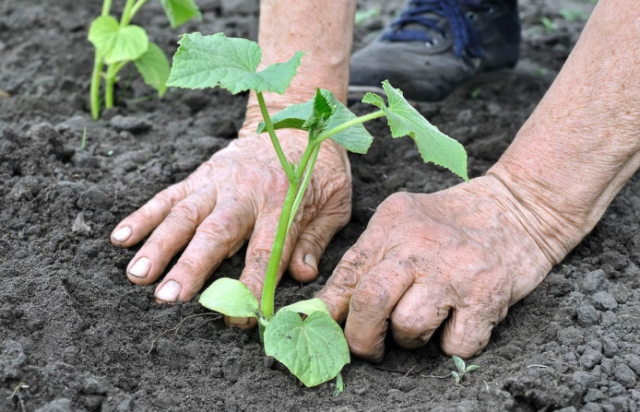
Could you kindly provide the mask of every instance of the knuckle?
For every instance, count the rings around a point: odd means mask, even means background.
[[[237,238],[236,231],[229,230],[227,225],[222,222],[212,221],[200,225],[196,231],[196,235],[204,240],[208,244],[217,244],[227,246],[234,244]]]
[[[185,274],[189,276],[193,276],[195,275],[200,276],[204,275],[201,262],[199,262],[187,256],[182,256],[178,261],[174,269]]]
[[[195,226],[196,226],[202,221],[203,217],[201,212],[198,206],[191,202],[180,202],[172,208],[170,213],[167,218],[176,221],[176,223],[181,222],[187,222]]]
[[[391,316],[391,322],[392,328],[395,333],[404,337],[409,337],[414,338],[418,337],[422,335],[424,331],[420,321],[419,322],[415,314],[403,312],[401,313],[394,312]]]

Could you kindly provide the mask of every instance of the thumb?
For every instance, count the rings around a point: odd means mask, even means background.
[[[301,282],[309,282],[315,280],[318,274],[318,263],[327,246],[337,231],[343,227],[347,222],[349,217],[348,213],[340,212],[338,213],[320,213],[314,220],[308,224],[297,240],[291,259],[289,270],[293,278]]]

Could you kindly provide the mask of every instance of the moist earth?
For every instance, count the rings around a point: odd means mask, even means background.
[[[598,225],[533,293],[511,308],[507,319],[497,326],[485,351],[470,362],[481,367],[456,385],[450,373],[454,363],[433,343],[415,351],[402,350],[389,339],[383,363],[371,364],[355,358],[343,371],[346,390],[334,398],[334,382],[304,389],[281,365],[264,356],[257,332],[227,329],[220,317],[193,302],[159,306],[153,300],[153,286],[132,286],[123,272],[136,251],[112,247],[108,237],[115,224],[169,184],[180,181],[217,150],[226,146],[240,127],[247,95],[232,96],[223,91],[188,91],[172,89],[161,100],[130,70],[124,70],[117,92],[117,108],[106,111],[97,123],[88,114],[88,91],[94,51],[85,38],[90,21],[100,13],[100,1],[0,0],[0,88],[9,95],[0,97],[0,411],[66,412],[71,411],[406,411],[638,411],[640,407],[640,177],[636,175],[613,201]],[[483,174],[500,156],[543,95],[570,52],[594,4],[588,1],[521,0],[520,8],[523,26],[522,60],[514,70],[493,75],[490,83],[467,84],[444,102],[415,105],[429,120],[467,146],[471,177]],[[321,261],[318,280],[305,285],[286,278],[279,288],[278,305],[313,296],[324,284],[342,255],[357,239],[380,202],[394,191],[433,192],[459,183],[458,179],[444,169],[424,165],[410,139],[391,139],[383,121],[374,121],[367,125],[378,138],[367,156],[351,156],[354,186],[352,220],[334,239]],[[156,1],[146,4],[136,20],[167,53],[173,54],[179,33],[197,31],[257,38],[257,0],[198,0],[204,19],[172,31]],[[359,10],[381,7],[381,13],[356,28],[355,47],[360,47],[392,18],[401,1],[359,1]],[[239,276],[245,259],[244,250],[224,263],[211,277]],[[361,103],[351,107],[360,114],[371,109]],[[80,145],[86,129],[86,148]]]

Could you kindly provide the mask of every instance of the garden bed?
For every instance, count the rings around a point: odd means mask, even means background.
[[[88,112],[88,92],[94,50],[86,37],[89,22],[100,13],[101,2],[61,0],[54,2],[0,0],[0,88],[11,96],[0,98],[0,411],[295,411],[310,410],[355,411],[429,410],[442,411],[530,411],[573,410],[640,411],[640,176],[636,175],[613,202],[596,228],[531,295],[512,307],[506,320],[497,327],[485,352],[471,361],[481,367],[456,386],[450,374],[454,363],[434,343],[415,351],[402,350],[389,341],[384,362],[375,365],[356,359],[344,369],[345,392],[334,398],[332,382],[310,389],[304,388],[281,366],[264,356],[257,331],[228,330],[218,315],[210,313],[194,302],[162,307],[154,303],[153,286],[133,286],[125,276],[125,268],[135,251],[112,247],[108,237],[115,224],[163,188],[182,179],[233,138],[242,121],[246,95],[234,96],[219,90],[199,92],[170,89],[161,101],[132,71],[123,70],[123,80],[117,92],[119,105],[94,123]],[[494,76],[493,83],[468,85],[443,102],[416,106],[429,120],[464,144],[468,151],[470,176],[480,176],[496,161],[545,92],[573,46],[593,5],[576,0],[551,1],[522,0],[523,58],[515,70]],[[303,285],[285,278],[279,289],[278,304],[290,303],[318,292],[345,251],[357,240],[380,201],[395,191],[432,192],[457,184],[459,180],[443,169],[424,165],[410,139],[392,141],[382,120],[367,125],[379,138],[366,156],[351,155],[354,182],[353,219],[334,239],[321,261],[318,281]],[[156,2],[149,2],[138,16],[155,42],[172,55],[179,33],[197,31],[255,38],[257,34],[257,1],[198,0],[205,18],[172,31]],[[356,28],[356,47],[388,21],[398,3],[369,0],[358,4],[363,9],[384,3],[382,14]],[[213,274],[238,277],[244,262],[244,249]],[[353,111],[365,113],[366,107],[354,104]],[[86,127],[86,148],[80,149]]]

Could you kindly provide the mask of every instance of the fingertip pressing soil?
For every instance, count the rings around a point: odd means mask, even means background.
[[[385,361],[376,365],[356,359],[344,369],[345,393],[333,398],[334,383],[304,389],[280,364],[264,356],[257,332],[227,329],[221,318],[193,302],[171,306],[155,304],[152,286],[133,286],[123,274],[135,251],[116,248],[108,240],[114,225],[165,187],[183,179],[214,152],[226,146],[241,125],[246,96],[231,96],[222,91],[187,91],[171,89],[161,100],[130,70],[124,70],[117,92],[118,108],[106,111],[99,122],[90,121],[87,98],[94,51],[86,40],[88,25],[101,9],[99,0],[53,2],[0,0],[0,88],[12,97],[0,97],[0,411],[327,411],[640,411],[640,179],[636,175],[614,200],[596,229],[528,297],[511,308],[507,319],[498,325],[485,352],[470,362],[481,367],[456,386],[450,375],[454,363],[440,352],[436,341],[416,351],[404,351],[388,340]],[[442,103],[418,104],[417,108],[441,129],[461,141],[468,148],[470,176],[482,175],[499,157],[543,95],[575,43],[593,4],[575,0],[552,1],[522,0],[520,7],[523,24],[522,60],[514,71],[498,75],[491,84],[468,85]],[[321,272],[318,280],[304,286],[286,278],[279,288],[277,305],[309,297],[320,289],[343,254],[357,239],[380,202],[394,191],[433,192],[459,183],[457,178],[439,167],[424,166],[410,139],[390,139],[382,121],[367,124],[378,138],[367,156],[351,156],[354,181],[353,220],[338,234],[320,262]],[[167,53],[173,54],[179,33],[197,31],[255,38],[257,34],[257,1],[197,0],[203,10],[203,20],[172,31],[156,2],[147,3],[137,19]],[[382,4],[381,15],[356,28],[356,48],[384,25],[401,3],[368,0],[359,3],[361,9]],[[223,264],[213,276],[239,276],[244,260],[243,250]],[[546,29],[541,17],[550,18],[556,26]],[[79,149],[85,127],[87,142],[85,150]],[[363,105],[354,105],[356,113],[369,110]],[[578,16],[570,20],[567,9]]]

